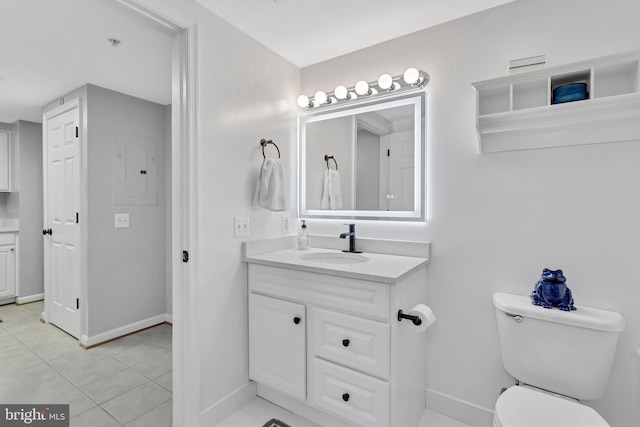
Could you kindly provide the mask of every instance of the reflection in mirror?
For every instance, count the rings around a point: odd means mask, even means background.
[[[425,93],[421,93],[355,106],[350,108],[321,112],[300,116],[300,217],[412,220],[424,220],[423,186],[424,182],[424,121]]]

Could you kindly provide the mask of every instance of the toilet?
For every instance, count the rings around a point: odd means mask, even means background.
[[[502,360],[504,368],[516,381],[518,385],[510,387],[501,394],[495,405],[494,427],[551,427],[555,426],[572,427],[606,427],[610,425],[593,409],[578,402],[581,400],[595,400],[602,397],[607,385],[619,335],[625,328],[624,320],[620,313],[579,306],[576,311],[566,312],[556,308],[548,309],[533,305],[529,297],[496,292],[492,297],[496,314]]]

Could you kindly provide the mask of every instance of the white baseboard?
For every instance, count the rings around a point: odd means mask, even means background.
[[[215,426],[254,399],[257,395],[256,383],[250,381],[207,408],[200,414],[200,426]]]
[[[44,293],[38,293],[40,294],[36,294],[27,296],[17,297],[16,299],[16,303],[19,304],[25,304],[37,301],[44,300]]]
[[[475,427],[493,427],[493,419],[494,415],[493,410],[432,390],[427,389],[426,394],[426,407],[430,410],[460,421]]]
[[[92,336],[82,335],[80,339],[80,344],[85,347],[90,347],[110,341],[153,326],[167,322],[167,314],[162,314],[136,322],[101,333]]]
[[[170,324],[173,325],[172,316],[172,314],[166,313],[164,314],[165,320],[165,322]]]
[[[312,422],[320,426],[341,427],[353,427],[354,425],[336,418],[327,413],[314,408],[303,402],[285,395],[260,384],[258,386],[258,396],[287,410]]]

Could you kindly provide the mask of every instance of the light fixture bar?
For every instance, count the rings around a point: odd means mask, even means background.
[[[303,109],[309,110],[346,103],[359,99],[394,94],[418,88],[423,88],[429,83],[430,77],[426,72],[413,68],[408,68],[403,75],[393,76],[386,74],[382,74],[378,80],[374,82],[358,81],[353,87],[348,87],[341,85],[337,86],[333,92],[318,91],[311,97],[304,95],[300,95],[297,100],[298,106]]]

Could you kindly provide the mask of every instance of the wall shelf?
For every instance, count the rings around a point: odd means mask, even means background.
[[[492,152],[635,140],[640,140],[640,50],[565,65],[535,70],[530,72],[473,83],[476,93],[476,122],[481,152]],[[587,84],[588,99],[558,104],[552,104],[552,91],[558,86],[582,81]]]

